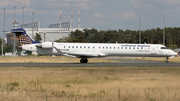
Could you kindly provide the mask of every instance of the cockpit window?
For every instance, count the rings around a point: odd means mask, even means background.
[[[170,49],[167,47],[161,47],[161,49]]]

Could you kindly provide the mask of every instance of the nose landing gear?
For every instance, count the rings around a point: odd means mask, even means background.
[[[169,61],[168,62],[168,57],[166,57],[166,61],[164,62],[168,63]]]
[[[80,63],[87,63],[88,62],[87,58],[82,58],[80,61]]]

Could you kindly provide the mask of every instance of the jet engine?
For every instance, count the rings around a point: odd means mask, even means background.
[[[45,48],[46,49],[53,48],[53,42],[44,42],[40,43],[36,46],[39,48]]]

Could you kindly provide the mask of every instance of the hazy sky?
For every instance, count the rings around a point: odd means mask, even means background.
[[[62,7],[62,22],[66,22],[71,20],[71,8],[73,8],[74,14],[73,22],[73,27],[78,27],[78,6],[81,10],[81,28],[97,28],[100,30],[106,30],[111,29],[116,30],[120,29],[127,30],[125,29],[135,30],[139,30],[139,17],[142,17],[141,21],[142,26],[142,30],[150,29],[159,27],[163,29],[163,15],[166,15],[166,27],[180,27],[180,0],[0,0],[0,28],[1,32],[3,30],[3,26],[4,8],[6,8],[6,30],[9,30],[13,28],[13,24],[12,23],[14,19],[14,6],[20,6],[16,11],[16,18],[19,23],[22,24],[22,7],[27,6],[24,13],[25,17],[25,23],[32,23],[32,12],[36,12],[39,14],[34,15],[34,22],[39,21],[42,28],[48,28],[49,24],[59,23],[59,11],[61,5]]]

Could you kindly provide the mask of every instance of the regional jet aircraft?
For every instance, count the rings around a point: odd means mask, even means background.
[[[27,32],[23,29],[14,29],[10,31],[16,34],[17,37],[22,45],[22,49],[25,50],[29,51],[36,52],[39,54],[54,55],[62,55],[72,57],[81,58],[80,63],[86,63],[88,62],[88,58],[92,58],[94,57],[98,58],[99,57],[118,56],[122,56],[141,57],[166,57],[166,63],[168,63],[168,57],[170,57],[178,54],[175,53],[175,52],[167,48],[166,46],[158,44],[122,44],[114,43],[116,44],[104,43],[66,43],[46,42],[41,42],[43,43],[33,41],[26,33]]]

